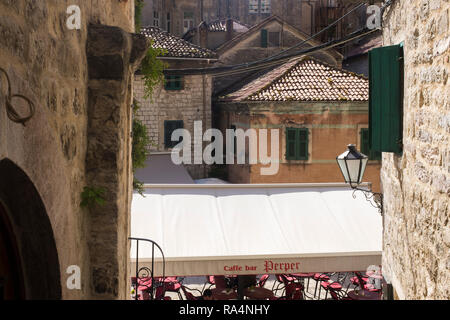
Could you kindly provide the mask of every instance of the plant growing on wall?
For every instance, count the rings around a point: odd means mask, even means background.
[[[81,192],[81,201],[80,206],[83,207],[91,207],[96,204],[100,205],[100,206],[104,205],[105,201],[104,197],[106,192],[105,188],[101,187],[84,186],[82,194]]]
[[[140,105],[138,101],[134,99],[133,103],[132,150],[133,188],[143,196],[143,183],[134,176],[136,169],[145,167],[145,162],[148,156],[147,148],[150,144],[150,140],[148,136],[147,128],[137,116]],[[165,54],[165,50],[152,47],[151,45],[141,63],[140,70],[143,76],[144,82],[144,98],[151,99],[154,89],[157,85],[161,84],[164,78],[163,71],[166,66],[164,62],[157,58]],[[135,0],[135,21],[136,31],[140,30],[141,26],[141,15],[144,4],[144,0]]]
[[[164,79],[163,71],[167,66],[164,62],[156,58],[162,56],[167,52],[163,49],[150,47],[147,52],[146,55],[142,61],[140,69],[144,79],[144,83],[145,97],[150,99],[153,93],[154,88],[158,85],[162,83]]]
[[[135,116],[140,107],[139,103],[135,98],[133,104],[132,145],[132,159],[133,181],[133,189],[143,195],[143,183],[137,179],[134,175],[136,169],[145,167],[145,162],[148,155],[147,147],[150,143],[150,140],[148,136],[147,127]]]
[[[135,28],[136,32],[139,32],[142,22],[142,10],[144,6],[144,0],[135,0]]]

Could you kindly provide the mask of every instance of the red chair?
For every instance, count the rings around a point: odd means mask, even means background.
[[[274,292],[274,294],[279,290],[284,290],[283,294],[282,295],[283,297],[286,293],[286,286],[292,283],[297,283],[295,276],[283,274],[278,274],[277,273],[276,278],[279,283],[276,289],[274,291],[272,287],[272,291]],[[275,286],[276,283],[274,283],[274,286]]]
[[[259,286],[257,287],[264,287],[265,284],[269,277],[269,275],[267,274],[265,274],[261,276],[259,280],[257,285]]]
[[[208,289],[210,289],[214,284],[215,286],[214,277],[215,276],[206,276],[206,281],[201,291],[204,292],[205,289],[207,285],[209,285]]]
[[[180,287],[181,289],[181,284],[176,277],[167,277],[163,279],[162,277],[158,277],[154,278],[154,284],[151,277],[144,278],[138,278],[138,291],[142,292],[141,300],[149,300],[151,297],[151,293],[152,289],[156,289],[155,295],[155,299],[159,300],[164,298],[165,292],[176,292],[181,299]]]
[[[306,296],[306,292],[309,288],[309,282],[311,278],[313,278],[315,274],[313,273],[296,273],[290,275],[301,281],[302,284],[303,282],[304,288],[304,292]],[[306,278],[307,280],[306,287],[304,283],[304,282]]]
[[[195,300],[199,300],[199,297],[194,296],[192,293],[187,290],[188,288],[184,286],[181,286],[181,290],[182,290],[186,298],[186,300],[194,301]],[[192,290],[191,288],[190,290]]]
[[[326,291],[325,301],[327,299],[328,293],[331,293],[332,292],[336,294],[342,290],[342,285],[338,282],[334,282],[322,281],[321,283],[321,287]],[[319,295],[320,297],[320,292]],[[333,298],[333,295],[332,296]]]
[[[286,294],[285,295],[286,300],[302,300],[304,299],[303,292],[304,288],[302,284],[300,283],[291,282],[286,285],[285,289]]]
[[[316,284],[314,294],[314,298],[316,297],[317,289],[319,282],[328,281],[330,280],[329,276],[325,274],[319,273],[315,273],[317,274],[314,274],[313,278],[316,282]],[[321,285],[319,288],[319,299],[320,297],[321,289]]]

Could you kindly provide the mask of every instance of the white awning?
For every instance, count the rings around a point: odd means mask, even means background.
[[[146,187],[145,198],[135,193],[132,205],[131,236],[150,239],[160,244],[165,256],[165,276],[247,274],[356,271],[366,270],[370,265],[381,265],[382,237],[382,219],[377,209],[371,206],[362,193],[355,193],[356,199],[352,198],[353,191],[346,185],[336,184],[217,185],[154,185]],[[151,245],[139,242],[139,267],[151,266]],[[162,257],[155,249],[155,276],[162,276]],[[132,240],[131,253],[132,264],[131,273],[135,271],[136,242]]]
[[[162,153],[150,154],[146,160],[144,168],[138,168],[135,173],[135,177],[144,184],[193,184],[195,183],[184,166],[174,164],[171,158],[171,152],[167,153]]]

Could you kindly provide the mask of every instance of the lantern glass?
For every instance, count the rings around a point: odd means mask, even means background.
[[[337,162],[344,177],[345,182],[351,185],[356,184],[356,185],[361,184],[368,160],[367,156],[357,151],[355,145],[349,145],[347,151],[337,157]]]

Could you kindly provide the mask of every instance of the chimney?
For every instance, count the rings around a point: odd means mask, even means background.
[[[228,17],[226,21],[226,41],[228,41],[232,40],[233,36],[233,19],[229,17]]]

